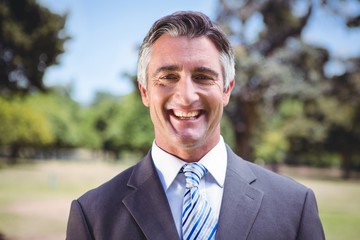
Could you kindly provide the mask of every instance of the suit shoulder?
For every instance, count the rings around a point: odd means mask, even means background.
[[[254,173],[256,176],[256,181],[253,185],[260,186],[264,186],[265,189],[270,189],[272,190],[277,189],[278,191],[295,192],[302,192],[304,195],[309,189],[309,188],[289,177],[281,175],[256,164],[250,162],[246,162],[250,168]]]
[[[243,159],[239,156],[234,153],[229,147],[227,147],[228,155],[228,169],[241,178],[246,182],[257,188],[265,193],[273,191],[286,192],[299,192],[306,193],[309,189],[303,185],[290,178],[273,172],[261,166]]]

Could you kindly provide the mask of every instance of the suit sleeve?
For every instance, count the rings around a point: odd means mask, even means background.
[[[323,228],[319,217],[317,204],[314,193],[311,189],[308,189],[305,200],[304,205],[302,210],[302,214],[301,221],[299,226],[297,240],[321,240],[325,239]]]
[[[80,204],[77,200],[74,200],[71,205],[71,207],[68,221],[66,237],[67,240],[88,240],[93,239],[92,235],[91,234],[84,214],[82,208]]]

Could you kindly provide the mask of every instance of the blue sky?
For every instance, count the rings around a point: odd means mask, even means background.
[[[42,5],[47,7],[54,12],[60,13],[68,12],[66,31],[72,38],[65,45],[66,52],[59,57],[59,65],[51,67],[45,72],[45,85],[61,85],[72,84],[74,89],[74,99],[81,103],[87,104],[91,102],[96,91],[106,91],[118,95],[127,94],[132,90],[128,80],[121,75],[126,72],[135,73],[137,57],[137,46],[141,43],[143,38],[154,21],[163,16],[179,10],[194,10],[203,12],[213,19],[217,4],[217,0],[174,0],[170,1],[160,0],[153,0],[149,1],[141,0],[126,1],[112,0],[103,1],[97,0],[38,0]],[[332,55],[341,57],[360,54],[360,31],[351,34],[343,29],[341,19],[327,17],[325,12],[316,12],[313,21],[303,34],[305,40],[311,43],[324,46],[330,50]],[[334,62],[327,67],[335,73],[342,68]],[[360,10],[350,7],[348,11]]]
[[[126,78],[121,75],[126,72],[135,73],[137,58],[137,47],[140,43],[155,20],[163,16],[179,10],[194,10],[201,11],[211,16],[216,6],[215,1],[211,0],[176,0],[172,1],[158,0],[147,1],[141,0],[126,1],[110,0],[105,1],[95,0],[38,0],[42,5],[57,13],[69,12],[65,30],[72,38],[66,45],[66,52],[59,57],[59,65],[49,68],[45,75],[45,84],[50,85],[71,83],[74,88],[74,99],[82,103],[90,103],[96,91],[108,91],[117,95],[129,93],[132,89]]]

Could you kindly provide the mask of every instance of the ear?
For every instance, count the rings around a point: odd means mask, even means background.
[[[233,89],[235,84],[235,80],[233,80],[235,79],[231,80],[227,88],[227,90],[226,88],[223,94],[223,106],[225,107],[229,102],[230,97],[232,90]]]
[[[147,107],[149,107],[149,101],[147,89],[140,83],[138,83],[138,87],[140,91],[142,99],[143,104]]]

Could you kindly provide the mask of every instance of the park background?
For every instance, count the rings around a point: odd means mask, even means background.
[[[136,68],[137,50],[151,24],[160,17],[178,10],[194,10],[204,12],[221,25],[231,39],[236,55],[236,84],[231,101],[224,114],[222,133],[226,141],[240,156],[272,170],[296,179],[315,190],[327,239],[357,239],[360,235],[360,188],[359,179],[360,172],[360,0],[268,0],[238,1],[224,0],[174,1],[170,3],[163,0],[122,2],[110,1],[0,0],[0,239],[64,239],[68,213],[71,200],[112,177],[140,159],[149,149],[153,139],[153,131],[147,108],[142,105],[136,86]]]

